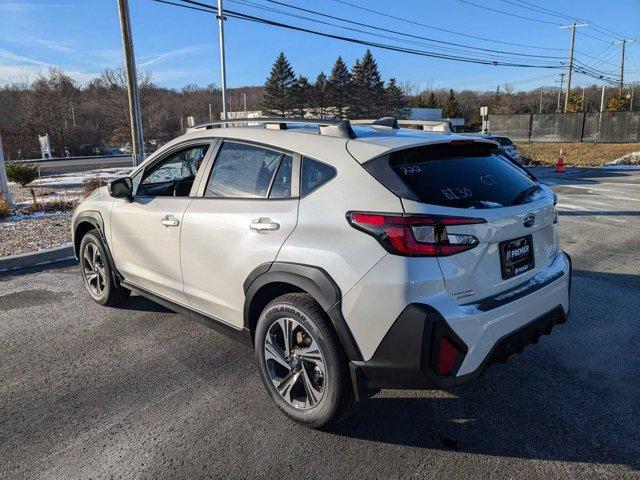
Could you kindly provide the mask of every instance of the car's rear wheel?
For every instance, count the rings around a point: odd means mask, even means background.
[[[346,416],[353,402],[353,394],[350,381],[347,358],[326,314],[310,295],[303,293],[294,293],[275,298],[263,311],[257,324],[255,342],[257,359],[264,384],[277,406],[289,417],[299,423],[312,428],[320,428],[336,422]]]
[[[104,245],[101,239],[100,233],[96,230],[91,230],[84,235],[81,242],[79,252],[79,260],[85,286],[87,291],[94,301],[105,306],[115,306],[123,302],[129,296],[130,291],[116,283],[112,274],[112,267],[109,262]]]

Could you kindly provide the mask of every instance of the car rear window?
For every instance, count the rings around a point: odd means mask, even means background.
[[[482,143],[466,142],[461,144],[445,143],[401,150],[379,158],[365,164],[365,168],[388,188],[401,197],[436,205],[460,208],[494,208],[513,205],[527,202],[538,189],[537,184],[522,170],[500,155],[495,154],[491,145]]]

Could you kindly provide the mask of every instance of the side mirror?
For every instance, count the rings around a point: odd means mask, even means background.
[[[133,195],[133,185],[131,177],[124,177],[111,181],[109,184],[109,192],[112,197],[117,198],[126,198],[131,199]]]

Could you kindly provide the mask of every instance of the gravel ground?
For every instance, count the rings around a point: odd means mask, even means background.
[[[39,213],[27,216],[15,216],[0,222],[0,257],[32,252],[62,245],[71,242],[70,223],[72,212],[65,212]]]
[[[24,188],[14,184],[10,184],[13,200],[16,205],[16,214],[0,221],[0,257],[38,251],[70,243],[70,220],[72,215],[72,211],[25,213],[24,208],[32,204],[32,196],[29,188]],[[59,199],[72,200],[78,198],[82,193],[82,188],[66,188],[62,189],[38,188],[35,191],[38,203],[45,203]]]

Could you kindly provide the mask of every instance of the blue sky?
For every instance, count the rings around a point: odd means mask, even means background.
[[[257,9],[245,2],[308,16],[312,15],[262,0],[225,0],[226,8],[326,32],[417,49],[443,52],[442,48],[465,49],[454,54],[468,56],[470,51],[460,45],[539,55],[566,56],[569,43],[569,30],[558,29],[555,25],[504,15],[457,0],[441,1],[408,0],[391,2],[387,0],[347,0],[350,3],[435,27],[500,41],[560,50],[534,49],[494,43],[443,32],[358,9],[335,0],[280,0],[287,3],[412,35],[454,43],[458,46],[429,43],[423,39],[403,38],[423,45],[404,43],[379,36],[396,34],[379,32],[369,35]],[[0,85],[23,78],[31,78],[51,65],[61,67],[82,84],[104,69],[122,63],[122,52],[116,0],[32,0],[0,0]],[[220,84],[217,29],[214,16],[147,0],[130,0],[133,33],[138,69],[151,73],[154,80],[164,86],[178,88],[187,84]],[[329,71],[339,54],[351,65],[367,47],[230,18],[226,23],[228,86],[262,85],[278,52],[284,51],[296,72],[314,78],[320,70]],[[499,84],[512,83],[516,89],[529,89],[541,85],[553,85],[559,71],[553,70],[477,65],[411,55],[372,48],[384,78],[394,77],[399,81],[415,82],[423,87],[492,90]],[[596,21],[598,25],[634,39],[640,32],[640,0],[576,1],[529,0],[529,4]],[[591,26],[580,31],[599,39],[576,35],[576,47],[580,61],[600,70],[619,71],[620,48],[606,43],[614,40]],[[514,3],[527,4],[518,0],[468,0],[478,5],[554,23],[567,23],[571,20],[518,7]],[[627,81],[640,81],[640,41],[627,47]],[[578,85],[597,83],[579,74],[575,80]],[[216,0],[202,0],[213,5]]]

